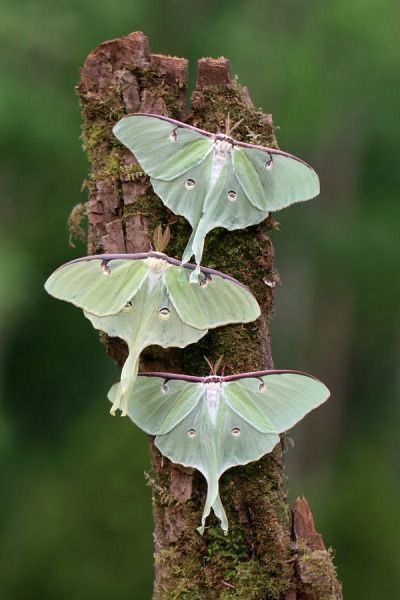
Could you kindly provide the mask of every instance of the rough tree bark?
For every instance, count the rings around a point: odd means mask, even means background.
[[[227,472],[221,480],[221,493],[231,526],[227,537],[223,536],[215,520],[202,538],[196,531],[205,497],[205,483],[198,473],[175,465],[163,459],[151,443],[153,465],[149,482],[152,486],[155,529],[155,574],[154,599],[191,598],[302,599],[341,599],[341,590],[330,555],[316,531],[306,500],[298,500],[290,511],[287,502],[282,460],[283,443],[262,460]],[[130,153],[117,142],[110,131],[115,122],[127,113],[144,112],[166,115],[212,131],[223,127],[228,112],[234,122],[243,119],[234,137],[276,147],[272,117],[254,108],[247,89],[232,79],[229,60],[204,58],[199,61],[196,88],[192,95],[190,108],[186,109],[187,59],[151,54],[146,36],[138,32],[104,43],[89,54],[82,69],[78,87],[83,117],[83,143],[91,164],[91,171],[87,181],[88,253],[149,251],[152,232],[158,224],[170,224],[172,239],[167,251],[172,256],[180,257],[190,233],[187,222],[166,209],[152,191],[149,181]],[[274,266],[274,250],[267,232],[277,226],[271,217],[260,225],[240,231],[215,230],[208,235],[202,264],[229,273],[250,287],[262,306],[262,316],[254,323],[213,330],[198,344],[181,351],[152,348],[143,353],[141,370],[171,370],[204,375],[208,371],[202,355],[214,360],[223,354],[228,373],[272,368],[269,325],[277,276]],[[108,352],[120,365],[126,356],[126,348],[122,342],[104,339]]]

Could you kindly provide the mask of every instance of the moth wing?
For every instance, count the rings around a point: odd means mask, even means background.
[[[276,373],[261,377],[263,382],[255,378],[244,378],[240,380],[224,383],[224,396],[227,403],[238,416],[257,430],[263,433],[281,433],[291,428],[309,412],[327,400],[330,394],[328,388],[321,382],[308,375],[296,373]]]
[[[266,218],[266,211],[253,206],[240,184],[233,169],[232,161],[228,158],[221,172],[212,189],[207,188],[207,195],[204,201],[201,215],[197,222],[193,224],[193,231],[183,255],[183,262],[189,261],[193,254],[200,265],[205,237],[210,231],[218,226],[230,230],[242,229],[260,222]]]
[[[239,145],[234,149],[232,162],[235,174],[242,188],[254,207],[267,212],[279,210],[297,202],[308,200],[318,195],[320,191],[318,176],[312,168],[295,156],[270,149],[266,151],[255,148],[247,148]]]
[[[162,454],[174,462],[184,466],[194,468],[201,472],[207,481],[207,494],[200,527],[198,529],[201,535],[204,531],[205,521],[211,510],[213,508],[217,517],[221,520],[221,526],[226,533],[228,526],[227,518],[220,499],[218,482],[219,478],[218,451],[218,443],[215,429],[206,415],[206,406],[204,400],[204,387],[200,384],[188,384],[191,386],[200,388],[201,397],[195,408],[170,431],[164,435],[156,435],[155,444]]]
[[[218,226],[231,230],[242,229],[263,221],[269,212],[283,208],[295,202],[307,200],[319,194],[319,180],[314,170],[296,157],[271,150],[266,151],[253,148],[246,148],[237,143],[233,148],[231,157],[227,159],[215,183],[211,186],[210,177],[213,167],[213,155],[209,156],[201,166],[204,170],[205,192],[203,183],[202,194],[205,194],[201,213],[196,212],[196,218],[191,214],[193,231],[183,255],[183,262],[187,262],[194,254],[197,264],[200,264],[205,240],[207,233]],[[162,197],[165,191],[160,189],[157,193]],[[271,169],[265,166],[271,158]],[[196,183],[198,174],[193,174],[192,178]]]
[[[159,196],[164,204],[175,214],[183,216],[187,219],[193,228],[195,228],[203,212],[204,201],[208,190],[211,166],[211,155],[205,158],[203,162],[193,166],[184,173],[171,180],[166,180],[151,178],[151,182],[155,193]]]
[[[134,393],[130,393],[127,406],[127,413],[131,420],[149,434],[156,435],[155,444],[162,454],[168,458],[174,463],[199,470],[207,480],[207,496],[200,530],[203,534],[205,521],[213,506],[226,531],[228,526],[225,513],[218,494],[218,475],[217,456],[215,446],[215,434],[209,426],[209,421],[204,416],[204,407],[203,402],[204,388],[202,384],[176,380],[165,381],[158,377],[143,377],[139,376],[135,385]],[[109,400],[114,401],[118,386],[112,386],[109,395]]]
[[[58,269],[46,280],[45,288],[48,293],[56,298],[70,302],[94,315],[102,316],[118,313],[132,297],[138,292],[147,276],[147,268],[143,260],[116,259],[108,261],[107,266],[102,269],[102,258],[89,260],[84,259],[65,264]]]
[[[212,509],[221,522],[222,529],[227,533],[228,527],[228,520],[219,495],[219,479],[222,473],[233,466],[242,465],[257,459],[271,451],[279,440],[279,436],[275,433],[271,434],[262,433],[245,421],[223,401],[218,410],[217,422],[213,424],[209,416],[206,402],[203,397],[197,405],[175,428],[165,435],[158,435],[155,442],[161,453],[174,462],[200,470],[207,482],[207,495],[205,503],[199,532],[203,534],[206,520]],[[232,434],[237,430],[241,431],[239,436]]]
[[[193,413],[181,423],[183,431],[193,426],[199,430],[195,457],[191,457],[191,463],[197,459],[195,467],[203,473],[208,483],[208,492],[199,532],[203,533],[206,519],[212,509],[221,522],[222,529],[226,532],[228,528],[228,521],[219,494],[219,478],[227,470],[233,467],[246,464],[258,460],[267,453],[271,452],[279,441],[278,432],[286,429],[299,419],[299,414],[303,415],[326,399],[326,391],[322,391],[319,386],[310,387],[309,382],[302,386],[297,381],[295,386],[288,379],[287,383],[293,393],[293,386],[297,393],[297,400],[299,400],[300,387],[304,387],[300,395],[307,394],[307,401],[302,398],[302,409],[298,411],[295,419],[289,409],[290,414],[282,417],[284,410],[277,411],[281,418],[280,422],[272,416],[275,427],[271,427],[268,421],[266,431],[260,431],[260,416],[246,413],[246,402],[248,398],[244,399],[242,394],[240,410],[237,410],[235,400],[231,401],[231,395],[228,388],[235,382],[224,385],[221,405],[218,412],[218,419],[215,427],[209,427],[209,421],[203,418],[201,423],[192,418]],[[260,381],[255,380],[257,384],[257,391]],[[202,422],[207,423],[202,428]],[[250,394],[256,393],[252,389]],[[244,402],[245,409],[241,408]],[[250,413],[253,413],[250,406]]]
[[[217,450],[217,461],[218,477],[228,469],[234,466],[243,465],[259,459],[265,454],[271,451],[279,440],[279,436],[274,433],[267,433],[261,432],[250,423],[242,418],[240,414],[233,410],[230,405],[226,400],[226,389],[222,391],[221,406],[219,410],[217,426],[215,426]]]
[[[183,420],[196,406],[201,395],[200,387],[184,381],[172,380],[167,382],[159,377],[138,376],[134,389],[129,396],[127,406],[127,413],[133,422],[148,434],[155,435],[167,434]],[[117,385],[110,389],[109,398],[113,403]]]
[[[168,301],[168,296],[161,278],[158,283],[150,288],[147,281],[139,291],[135,298],[131,307],[115,315],[101,317],[85,312],[85,316],[90,320],[95,328],[103,331],[111,337],[118,337],[125,341],[128,346],[129,353],[121,372],[119,395],[117,404],[113,409],[123,407],[124,412],[129,391],[135,383],[138,371],[140,354],[145,347],[155,344],[164,348],[173,347],[178,347],[182,348],[201,339],[208,331],[192,327],[181,320],[175,309]],[[166,319],[160,312],[161,308],[169,311]]]
[[[254,321],[260,314],[260,309],[256,300],[249,290],[238,282],[213,274],[208,276],[200,283],[190,283],[190,271],[187,267],[169,268],[165,274],[166,284],[171,301],[182,320],[192,326],[201,329],[206,329],[233,323]]]
[[[183,125],[164,117],[162,118],[152,115],[137,114],[122,118],[114,127],[113,132],[117,139],[132,151],[145,172],[153,178],[170,181],[186,172],[203,161],[212,148],[212,142],[210,138],[197,130]]]
[[[131,306],[125,308],[117,314],[99,317],[86,311],[86,315],[97,329],[101,329],[111,337],[118,337],[124,340],[130,346],[139,346],[143,348],[152,344],[156,344],[166,348],[171,346],[182,347],[196,341],[205,335],[208,331],[190,326],[182,320],[175,309],[169,298],[168,292],[161,277],[156,283],[146,281],[133,300]]]

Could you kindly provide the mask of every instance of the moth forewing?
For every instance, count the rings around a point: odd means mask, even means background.
[[[114,259],[106,260],[100,256],[98,257],[87,257],[64,264],[52,273],[45,283],[45,288],[48,293],[56,298],[70,302],[76,306],[98,316],[110,315],[119,312],[141,287],[147,276],[147,268],[143,261]]]

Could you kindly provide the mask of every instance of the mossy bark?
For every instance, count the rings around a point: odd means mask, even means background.
[[[149,181],[132,156],[112,135],[112,126],[125,114],[139,111],[166,115],[212,131],[223,130],[227,114],[234,123],[243,119],[235,134],[238,139],[273,146],[276,142],[271,117],[254,108],[247,90],[231,77],[229,61],[222,59],[200,59],[198,66],[198,77],[190,108],[186,110],[187,60],[150,53],[147,38],[139,31],[122,38],[104,43],[90,53],[82,69],[78,87],[83,117],[82,140],[91,164],[91,172],[86,182],[89,192],[88,209],[88,253],[149,251],[152,231],[160,224],[170,224],[172,239],[167,251],[170,256],[180,257],[190,234],[190,228],[185,220],[172,214],[153,193]],[[229,535],[224,537],[215,520],[209,519],[210,526],[202,538],[196,531],[205,497],[205,482],[196,471],[181,468],[162,457],[151,443],[153,467],[148,480],[152,487],[155,529],[155,574],[154,599],[184,599],[243,598],[249,599],[340,598],[341,594],[329,553],[323,548],[311,556],[307,536],[296,538],[286,497],[282,462],[283,448],[278,444],[273,453],[245,467],[232,469],[221,478],[221,494],[230,524]],[[208,234],[202,264],[229,273],[250,287],[261,305],[262,315],[255,323],[226,327],[212,331],[199,343],[183,350],[150,348],[142,356],[141,369],[207,374],[204,354],[213,362],[223,353],[227,373],[272,368],[269,322],[272,314],[274,283],[278,278],[274,265],[274,250],[268,232],[277,226],[271,217],[260,225],[234,232],[218,229]],[[105,340],[110,355],[121,365],[126,356],[126,349],[121,341]],[[313,568],[301,568],[304,557]],[[309,576],[305,585],[303,574]]]

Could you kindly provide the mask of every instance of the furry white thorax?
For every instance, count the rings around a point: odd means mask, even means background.
[[[212,166],[211,171],[211,181],[210,183],[212,187],[217,180],[223,168],[226,161],[231,155],[233,149],[233,145],[231,141],[218,139],[214,141],[213,154]]]
[[[148,268],[148,285],[150,291],[154,287],[167,269],[172,266],[166,261],[160,258],[149,257],[144,260]]]
[[[210,383],[206,383],[205,386],[207,408],[210,419],[213,425],[215,426],[219,407],[221,392],[221,384],[218,382],[212,382]]]

